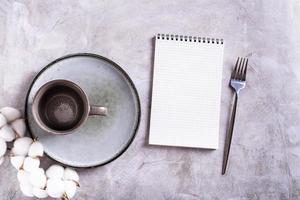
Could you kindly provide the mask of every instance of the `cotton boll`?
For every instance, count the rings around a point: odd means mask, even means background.
[[[14,108],[10,107],[2,107],[4,108],[0,109],[0,113],[5,117],[8,123],[17,119],[21,117],[21,112],[18,110]]]
[[[67,167],[64,171],[64,174],[63,179],[66,180],[70,180],[75,181],[78,185],[79,183],[79,177],[77,172],[73,169]]]
[[[24,161],[25,157],[23,156],[11,156],[10,159],[11,163],[13,166],[14,167],[18,170],[22,168]]]
[[[24,183],[26,182],[20,184],[20,188],[22,192],[24,195],[25,196],[29,197],[33,197],[33,186],[28,182]]]
[[[18,138],[19,137],[24,137],[24,136],[26,132],[26,127],[25,120],[23,119],[18,119],[14,121],[10,124],[13,130],[16,132]]]
[[[48,197],[47,191],[39,188],[34,187],[33,190],[33,195],[38,198],[40,199]]]
[[[54,165],[50,166],[46,171],[46,174],[48,178],[53,178],[62,179],[64,174],[64,168],[62,166],[58,165]]]
[[[4,139],[0,138],[0,157],[1,157],[5,154],[7,149],[7,145]]]
[[[3,117],[5,116],[0,113],[0,128],[8,123],[7,122],[7,121],[5,117]]]
[[[4,161],[4,156],[1,156],[0,159],[0,166]]]
[[[24,161],[23,168],[25,171],[32,172],[38,168],[39,168],[40,162],[41,161],[37,158],[26,157]]]
[[[22,137],[24,138],[19,138],[15,140],[13,149],[12,150],[12,151],[14,155],[22,155],[26,156],[33,141],[31,138],[27,137]]]
[[[20,183],[28,183],[26,182],[30,183],[30,173],[24,170],[19,170],[17,174],[17,178]]]
[[[31,145],[29,149],[28,155],[31,157],[42,157],[44,152],[44,149],[42,144],[38,141],[34,141]]]
[[[0,130],[0,137],[4,139],[6,142],[10,142],[14,140],[16,136],[15,133],[12,128],[8,125],[4,125]]]
[[[33,170],[30,175],[30,181],[33,186],[39,188],[45,188],[47,180],[47,178],[45,174],[44,169],[40,168],[36,168],[38,169]]]
[[[61,179],[55,178],[51,178],[47,180],[47,183],[46,190],[49,196],[55,198],[61,198],[63,196],[64,192],[64,183]]]
[[[65,191],[66,194],[68,199],[72,198],[72,196],[73,198],[76,192],[77,186],[75,182],[73,181],[64,181],[64,185]]]

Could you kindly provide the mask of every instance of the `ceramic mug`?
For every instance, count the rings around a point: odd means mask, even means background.
[[[76,84],[70,81],[66,80],[55,80],[48,82],[41,87],[36,94],[33,100],[32,106],[32,110],[33,116],[38,125],[44,130],[49,133],[58,135],[61,134],[67,134],[77,129],[86,121],[89,116],[93,115],[106,116],[107,114],[107,109],[106,107],[90,105],[88,98],[85,92]]]

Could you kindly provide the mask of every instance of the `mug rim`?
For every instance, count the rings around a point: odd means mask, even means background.
[[[79,128],[86,122],[89,115],[90,109],[90,103],[87,95],[81,87],[75,83],[66,79],[56,79],[47,82],[38,89],[32,101],[32,106],[31,108],[34,120],[36,121],[40,128],[41,128],[48,133],[55,135],[64,135],[69,134]],[[84,104],[84,111],[83,115],[80,120],[75,126],[70,129],[61,131],[56,130],[49,127],[42,121],[38,113],[38,108],[39,102],[36,102],[37,98],[42,96],[45,92],[41,94],[42,90],[52,85],[53,84],[58,83],[60,83],[58,82],[70,84],[65,86],[67,86],[71,85],[75,87],[81,94],[80,96],[84,98],[83,100]],[[73,89],[75,88],[70,87]]]

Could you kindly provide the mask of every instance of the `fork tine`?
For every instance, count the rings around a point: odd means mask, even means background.
[[[238,70],[237,74],[238,73],[237,79],[241,80],[242,78],[242,67],[243,69],[244,58],[241,58],[240,62],[239,63]]]
[[[244,66],[245,70],[244,68],[243,78],[244,82],[246,80],[246,76],[248,63],[248,58],[246,59],[245,68]]]
[[[241,76],[241,80],[243,80],[244,73],[245,65],[246,58],[243,58],[243,60],[241,70],[240,72]]]
[[[238,70],[238,66],[240,58],[239,56],[236,62],[235,67],[232,73],[231,78],[234,79],[236,78]]]

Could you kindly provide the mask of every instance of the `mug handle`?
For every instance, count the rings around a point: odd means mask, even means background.
[[[90,106],[90,109],[89,116],[96,115],[102,116],[106,116],[107,114],[107,109],[106,107],[96,106]]]

